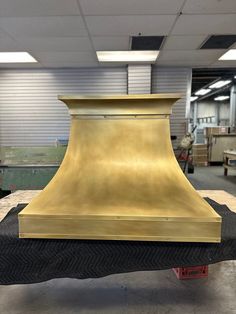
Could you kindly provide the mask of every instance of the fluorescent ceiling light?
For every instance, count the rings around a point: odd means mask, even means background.
[[[236,49],[231,49],[229,50],[218,59],[220,60],[236,60]]]
[[[195,95],[199,95],[202,96],[210,92],[212,90],[210,89],[202,89],[198,90],[196,93],[195,91]]]
[[[196,100],[197,98],[198,100],[198,96],[191,96],[190,99],[191,102]]]
[[[96,52],[99,62],[124,62],[128,63],[137,62],[155,62],[159,53],[159,51],[155,50],[148,50],[144,51],[140,50],[132,50],[128,51],[98,51]]]
[[[231,98],[228,96],[219,96],[213,99],[216,101],[221,101]]]
[[[30,63],[37,62],[28,52],[0,52],[0,63]]]
[[[232,82],[230,81],[232,80],[220,80],[210,86],[208,87],[211,88],[220,88]]]

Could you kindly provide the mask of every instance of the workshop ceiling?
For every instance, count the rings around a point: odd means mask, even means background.
[[[96,56],[95,50],[130,50],[132,36],[165,36],[157,62],[158,65],[169,66],[214,67],[236,67],[236,61],[217,61],[228,49],[199,49],[211,35],[236,35],[236,0],[129,0],[1,0],[0,5],[0,52],[13,51],[27,51],[40,62],[36,64],[27,64],[28,67],[64,67],[99,66]],[[0,67],[25,67],[26,64],[1,64]],[[236,42],[229,47],[236,48]]]
[[[220,67],[222,68],[197,68],[193,69],[192,74],[192,94],[193,94],[197,91],[202,88],[205,88],[207,85],[211,84],[215,81],[222,80],[234,80],[234,77],[236,72],[236,68],[224,68]],[[229,91],[229,88],[226,88],[225,91]],[[221,89],[219,89],[219,92],[221,92]]]

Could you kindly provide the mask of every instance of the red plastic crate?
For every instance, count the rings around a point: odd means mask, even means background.
[[[208,277],[208,265],[204,266],[186,267],[173,268],[173,270],[175,273],[178,279],[182,280],[187,279],[196,279]]]

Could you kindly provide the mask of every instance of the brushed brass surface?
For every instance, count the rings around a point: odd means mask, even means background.
[[[219,242],[221,238],[221,217],[212,209],[208,203],[199,196],[184,175],[175,158],[170,139],[169,117],[173,103],[180,98],[180,94],[151,94],[153,95],[111,96],[100,97],[75,95],[58,97],[67,104],[72,117],[69,145],[63,161],[56,175],[40,194],[32,200],[19,215],[19,237],[24,238],[99,239],[159,241],[212,242]]]

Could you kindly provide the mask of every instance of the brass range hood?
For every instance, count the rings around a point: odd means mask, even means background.
[[[167,241],[198,242],[221,242],[221,218],[204,199],[199,196],[184,175],[175,158],[172,148],[170,137],[169,117],[171,113],[172,105],[182,96],[178,94],[153,94],[151,95],[95,96],[71,95],[58,97],[68,106],[71,117],[71,126],[69,144],[63,161],[57,173],[44,190],[27,205],[19,215],[19,238],[95,239],[118,240]]]

